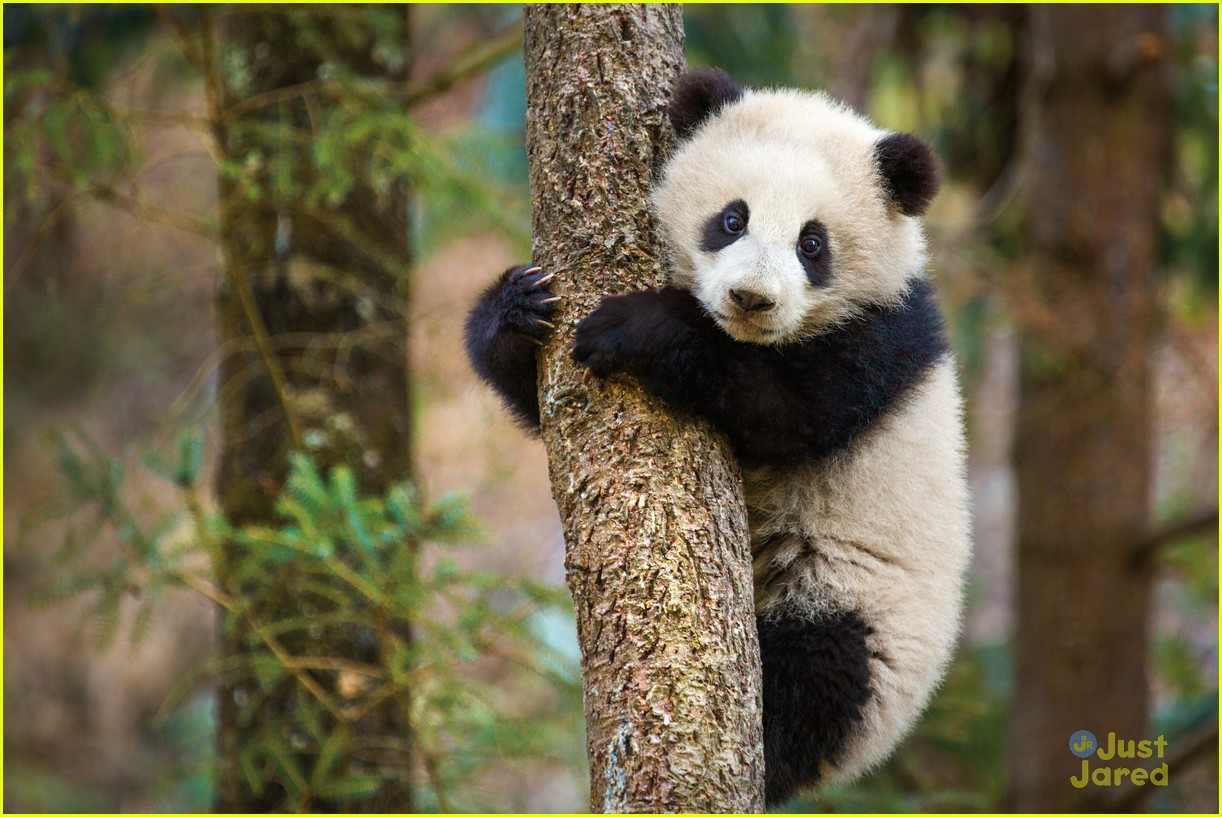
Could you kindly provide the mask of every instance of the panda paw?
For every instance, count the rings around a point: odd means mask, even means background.
[[[646,293],[629,293],[624,295],[605,297],[599,306],[577,324],[573,353],[573,359],[597,377],[605,377],[618,371],[633,369],[634,321],[640,318],[642,304],[638,303]]]
[[[540,267],[532,265],[521,265],[508,270],[503,274],[499,288],[500,312],[504,329],[527,335],[541,345],[543,341],[555,327],[550,320],[559,297],[552,295],[546,287],[555,273],[544,273]]]

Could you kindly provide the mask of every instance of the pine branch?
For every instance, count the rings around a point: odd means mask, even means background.
[[[444,92],[465,80],[482,73],[503,59],[521,48],[523,39],[523,26],[519,23],[488,41],[478,43],[460,55],[448,66],[427,79],[409,84],[405,96],[406,105],[412,106]]]
[[[1196,515],[1164,526],[1149,533],[1134,546],[1131,558],[1131,564],[1134,569],[1140,569],[1149,565],[1163,548],[1185,538],[1210,532],[1217,534],[1219,522],[1218,509],[1214,509]]]

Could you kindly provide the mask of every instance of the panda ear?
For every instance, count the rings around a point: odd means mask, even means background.
[[[941,181],[941,166],[929,145],[915,135],[903,133],[893,133],[882,138],[875,144],[874,151],[875,160],[879,168],[884,189],[889,198],[904,216],[919,216],[923,214],[938,191]]]
[[[671,122],[680,138],[687,138],[708,118],[724,107],[738,100],[743,94],[742,90],[721,68],[703,68],[683,74],[674,88],[668,110]]]

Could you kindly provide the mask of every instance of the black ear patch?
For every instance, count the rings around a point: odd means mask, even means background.
[[[740,99],[743,93],[741,88],[721,68],[702,68],[684,74],[678,81],[673,91],[668,111],[673,126],[681,139],[688,137],[709,117],[724,107]]]
[[[913,134],[895,133],[884,137],[875,144],[874,154],[880,170],[885,191],[901,213],[907,216],[919,216],[923,214],[938,191],[941,181],[940,165],[930,146]]]

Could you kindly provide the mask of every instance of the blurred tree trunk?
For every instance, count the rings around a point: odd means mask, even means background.
[[[554,291],[563,297],[557,334],[541,355],[540,402],[553,491],[565,528],[568,582],[574,598],[580,639],[593,810],[611,812],[754,812],[762,810],[761,681],[746,519],[739,474],[723,440],[690,418],[672,416],[627,379],[586,384],[569,356],[573,326],[608,293],[660,285],[664,275],[648,208],[649,187],[672,137],[666,115],[667,91],[683,66],[682,14],[677,6],[606,6],[538,5],[526,8],[525,54],[528,90],[527,133],[535,239],[533,260],[555,274]]]
[[[865,112],[874,61],[890,51],[900,32],[900,24],[908,21],[909,7],[896,5],[872,5],[864,15],[859,7],[837,4],[794,4],[789,7],[797,30],[792,73],[799,85],[823,88],[832,96],[858,111]]]
[[[1082,763],[1067,748],[1071,733],[1084,728],[1103,740],[1111,730],[1121,738],[1148,738],[1148,632],[1152,578],[1148,567],[1133,568],[1129,552],[1149,523],[1152,429],[1150,363],[1156,328],[1155,256],[1160,185],[1169,156],[1169,95],[1164,73],[1166,8],[1136,5],[1099,10],[1088,6],[1048,6],[1031,8],[1031,84],[1025,111],[1028,139],[1031,258],[1027,314],[1022,316],[1022,365],[1015,459],[1018,495],[1016,681],[1010,753],[1011,808],[1020,811],[1070,811],[1099,807],[1091,792],[1069,785]]]
[[[201,53],[222,161],[220,204],[225,273],[219,296],[221,342],[225,351],[218,385],[224,447],[217,487],[222,510],[233,525],[275,524],[273,505],[286,479],[290,451],[307,451],[321,467],[350,464],[362,490],[380,492],[411,474],[409,387],[406,370],[408,237],[408,190],[401,183],[377,190],[368,176],[359,177],[340,201],[321,205],[307,193],[327,171],[311,161],[309,152],[333,109],[347,102],[317,82],[326,75],[406,82],[406,60],[382,55],[357,8],[251,11],[235,6],[224,11],[218,50],[205,38]],[[291,563],[267,585],[246,592],[229,563],[219,566],[222,586],[236,586],[253,609],[248,616],[230,616],[221,634],[223,661],[237,669],[224,675],[219,693],[219,779],[217,809],[223,811],[411,811],[410,748],[409,738],[408,701],[393,695],[353,723],[326,725],[359,737],[371,755],[341,759],[341,767],[376,772],[384,782],[371,798],[357,801],[291,793],[273,784],[256,793],[242,770],[240,752],[274,732],[296,751],[311,736],[299,735],[299,689],[291,678],[272,689],[262,689],[242,667],[271,656],[250,634],[251,621],[276,621],[316,608],[317,601],[295,584]],[[319,626],[304,650],[305,632],[286,633],[282,640],[292,654],[318,654],[382,664],[385,634],[362,627]],[[393,13],[391,37],[405,52],[409,41],[406,6]],[[314,678],[339,699],[346,697],[336,673],[318,672]],[[384,622],[399,638],[408,639],[406,622]],[[252,698],[263,701],[253,718],[242,709]]]

